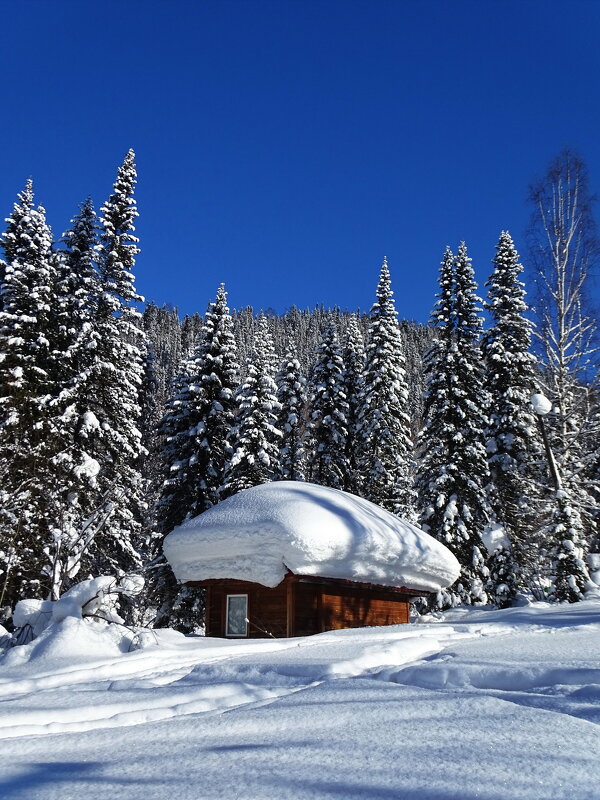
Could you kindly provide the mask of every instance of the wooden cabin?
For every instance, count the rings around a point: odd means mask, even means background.
[[[260,485],[238,493],[175,529],[164,541],[164,552],[178,580],[186,585],[206,588],[205,635],[228,638],[255,638],[304,636],[337,629],[409,623],[409,600],[451,585],[461,571],[455,557],[444,546],[418,528],[366,500],[335,489],[298,482],[283,481]]]
[[[215,579],[198,582],[188,582],[187,585],[206,588],[205,613],[205,635],[226,638],[252,638],[304,636],[338,629],[409,623],[409,600],[425,593],[404,587],[394,588],[340,579],[305,576],[288,573],[279,585],[272,588],[253,582],[230,579]]]

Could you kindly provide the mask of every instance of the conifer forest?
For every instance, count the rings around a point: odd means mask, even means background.
[[[462,566],[460,580],[428,601],[429,612],[466,604],[507,608],[521,592],[539,599],[574,602],[583,599],[600,559],[600,409],[597,322],[588,289],[600,252],[585,164],[575,153],[564,149],[530,190],[531,223],[527,232],[506,232],[498,220],[498,242],[490,242],[489,278],[478,288],[466,241],[441,242],[438,289],[427,326],[398,318],[394,298],[396,268],[383,257],[370,310],[290,307],[285,313],[228,307],[227,285],[216,286],[206,308],[182,319],[174,307],[159,307],[136,292],[136,169],[134,151],[129,151],[102,206],[84,199],[60,238],[51,232],[31,179],[17,196],[1,236],[0,283],[0,623],[10,628],[13,608],[23,598],[54,599],[83,579],[107,575],[145,587],[133,597],[123,596],[123,617],[134,624],[196,631],[203,622],[203,591],[179,586],[162,553],[162,540],[174,527],[239,491],[271,480],[307,481],[357,494],[420,526],[452,551]],[[368,268],[376,275],[380,254]]]

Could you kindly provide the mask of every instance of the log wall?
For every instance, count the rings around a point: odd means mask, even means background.
[[[330,579],[288,575],[276,588],[268,588],[256,583],[233,580],[214,580],[190,584],[207,587],[206,616],[206,636],[225,637],[226,609],[226,598],[228,594],[248,594],[249,638],[262,638],[310,635],[329,630],[408,623],[410,593],[387,588]]]
[[[278,638],[287,636],[287,585],[283,581],[278,587],[270,588],[256,583],[233,580],[205,581],[201,585],[207,587],[206,617],[206,636],[225,637],[226,611],[226,599],[228,594],[248,594],[248,638]]]

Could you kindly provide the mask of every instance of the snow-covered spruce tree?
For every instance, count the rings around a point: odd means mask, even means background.
[[[348,406],[347,417],[346,462],[346,480],[343,488],[352,493],[358,493],[362,483],[359,472],[359,464],[361,452],[361,438],[358,430],[363,381],[365,354],[364,342],[357,316],[353,314],[349,317],[346,332],[343,343],[342,354],[344,365],[343,383],[346,400]]]
[[[32,182],[28,181],[15,204],[2,240],[5,257],[2,267],[0,326],[0,471],[2,478],[0,489],[0,606],[11,606],[22,597],[45,597],[49,590],[44,549],[49,546],[56,502],[50,458],[57,450],[56,435],[50,421],[49,400],[54,392],[55,356],[51,339],[53,297],[57,274],[56,257],[52,248],[52,239],[43,208],[34,206]]]
[[[421,527],[443,543],[449,542],[450,532],[446,530],[447,519],[445,509],[454,488],[453,475],[448,468],[454,449],[453,439],[456,427],[452,418],[452,375],[454,370],[455,352],[454,329],[455,325],[454,306],[454,255],[447,246],[439,271],[439,292],[429,321],[438,333],[424,357],[425,387],[424,402],[424,425],[419,436],[417,446],[418,467],[415,480]]]
[[[547,461],[549,477],[553,485],[550,520],[544,532],[551,564],[550,575],[552,580],[550,590],[551,598],[560,601],[576,602],[583,599],[585,590],[591,586],[588,568],[586,561],[588,543],[581,517],[568,488],[564,486],[560,468],[553,451],[545,422],[553,406],[542,393],[532,397],[532,403],[538,416]]]
[[[426,421],[419,440],[420,460],[416,483],[418,493],[422,527],[451,550],[461,564],[461,575],[457,583],[437,596],[435,605],[440,609],[463,603],[487,602],[484,586],[488,576],[481,550],[482,544],[481,536],[489,519],[486,500],[486,488],[489,478],[485,445],[486,414],[484,410],[487,402],[483,386],[483,374],[479,344],[482,323],[477,305],[476,286],[465,244],[461,243],[455,259],[447,247],[440,270],[440,292],[430,320],[440,334],[425,359],[427,386],[424,412]]]
[[[403,320],[400,324],[401,333],[403,341],[403,352],[405,359],[405,365],[406,379],[409,390],[408,403],[406,408],[410,423],[410,435],[411,441],[416,442],[422,427],[423,415],[423,400],[425,389],[423,362],[424,356],[429,350],[436,335],[435,329],[428,325],[415,324],[411,321]]]
[[[280,407],[276,425],[282,434],[279,444],[279,471],[278,476],[283,480],[305,481],[305,461],[304,430],[305,424],[304,415],[306,404],[306,379],[302,373],[294,342],[290,338],[283,362],[276,376],[277,390],[277,397]]]
[[[134,223],[137,214],[134,192],[136,180],[134,153],[130,150],[118,172],[113,192],[101,208],[99,252],[98,256],[100,291],[93,322],[96,340],[93,361],[86,373],[82,390],[91,403],[86,418],[87,451],[100,465],[98,487],[102,502],[102,525],[83,560],[83,567],[92,573],[120,573],[137,569],[141,566],[141,532],[145,501],[140,461],[143,454],[140,429],[140,393],[143,379],[145,340],[140,314],[135,304],[144,301],[135,290],[133,270],[138,251]]]
[[[163,537],[184,520],[192,500],[192,489],[188,480],[188,467],[191,456],[190,444],[191,412],[189,387],[191,364],[187,359],[181,366],[180,372],[173,381],[172,396],[167,402],[165,411],[157,429],[161,445],[159,453],[162,467],[163,480],[158,499],[153,510],[152,527],[155,532],[151,548],[151,557],[145,571],[144,605],[152,617],[153,627],[173,626],[185,633],[192,632],[201,619],[203,603],[194,618],[195,623],[181,626],[179,618],[173,619],[173,606],[181,589],[162,551]]]
[[[530,400],[535,387],[535,358],[530,351],[532,323],[524,316],[528,308],[525,298],[524,284],[519,279],[523,269],[509,232],[502,232],[497,247],[493,272],[487,283],[489,301],[484,305],[491,314],[492,325],[482,338],[482,350],[485,361],[485,385],[490,401],[489,417],[486,431],[488,458],[491,479],[489,499],[494,519],[503,529],[511,544],[511,549],[504,548],[501,555],[502,569],[490,568],[490,582],[496,574],[503,587],[501,602],[503,606],[511,601],[510,593],[516,593],[516,583],[508,584],[503,573],[514,574],[509,562],[513,558],[518,566],[520,586],[527,587],[540,557],[534,538],[539,511],[534,473],[540,460],[537,426]],[[488,590],[494,596],[496,592],[488,581]]]
[[[63,249],[59,251],[58,273],[56,286],[57,304],[55,323],[57,327],[56,345],[60,351],[66,353],[71,363],[71,373],[76,376],[85,371],[92,359],[90,352],[94,347],[90,346],[91,322],[99,296],[98,275],[96,271],[98,223],[91,199],[87,198],[79,207],[79,212],[71,221],[71,227],[62,235]]]
[[[197,312],[192,315],[186,315],[181,324],[181,348],[182,358],[188,358],[194,348],[203,323],[201,316]]]
[[[202,620],[203,592],[178,586],[174,576],[162,553],[162,543],[166,534],[183,521],[206,510],[218,501],[218,491],[224,479],[226,462],[229,456],[226,443],[233,424],[234,393],[239,369],[231,319],[225,289],[221,284],[214,302],[210,303],[194,350],[177,379],[175,395],[169,402],[159,430],[163,443],[161,452],[164,478],[160,497],[156,507],[156,526],[160,536],[156,543],[155,556],[148,570],[148,600],[157,610],[154,627],[170,625],[184,632],[193,632]]]
[[[155,527],[160,534],[165,535],[185,519],[193,502],[194,488],[188,478],[188,466],[192,453],[190,431],[192,427],[191,417],[192,413],[189,387],[194,366],[191,358],[183,361],[179,373],[173,381],[172,395],[167,402],[166,408],[158,429],[161,442],[160,456],[163,479],[155,510]]]
[[[52,460],[56,481],[55,490],[58,501],[53,530],[53,541],[47,552],[51,579],[51,597],[56,600],[72,583],[82,565],[82,561],[107,511],[104,507],[97,481],[101,466],[94,456],[93,437],[99,422],[91,410],[95,400],[87,378],[94,363],[98,340],[95,322],[100,290],[95,264],[97,256],[97,221],[91,200],[87,199],[80,207],[80,211],[71,221],[71,227],[63,236],[64,248],[58,251],[58,278],[55,286],[53,339],[55,351],[55,383],[57,390],[50,403],[52,423],[60,445]]]
[[[356,483],[356,491],[362,496],[394,513],[410,518],[414,517],[414,503],[411,472],[412,444],[409,435],[409,421],[406,409],[408,390],[406,385],[401,335],[391,288],[390,274],[386,259],[384,259],[376,292],[377,299],[371,310],[368,328],[365,363],[359,413],[358,428],[360,457],[359,466],[360,475]]]
[[[586,560],[586,544],[583,526],[579,513],[572,501],[567,490],[559,488],[555,493],[555,506],[547,535],[550,546],[550,556],[552,564],[553,583],[550,596],[557,601],[577,602],[584,599],[584,592],[590,587],[591,583]]]
[[[186,469],[186,480],[189,490],[189,502],[185,503],[185,516],[192,517],[204,511],[219,501],[219,489],[223,483],[226,466],[230,456],[226,442],[232,430],[234,422],[234,394],[238,380],[239,368],[231,318],[227,304],[225,288],[222,284],[218,289],[216,300],[209,305],[197,346],[188,364],[190,378],[188,387],[189,427],[188,434],[189,444],[183,449],[191,454]]]
[[[343,384],[344,372],[344,365],[334,325],[330,323],[324,330],[311,372],[308,392],[309,398],[307,410],[307,463],[309,480],[314,483],[339,489],[345,488],[349,479],[346,455],[348,406]]]
[[[595,513],[594,514],[594,532],[590,538],[589,549],[591,553],[600,553],[600,448],[597,447],[597,436],[592,436],[586,442],[586,451],[592,455],[586,468],[586,481],[594,500]],[[596,431],[600,431],[600,389],[596,389],[591,395],[591,419],[590,432]]]
[[[246,365],[246,376],[236,393],[235,399],[237,408],[234,425],[228,440],[232,455],[227,465],[220,496],[224,498],[250,487],[273,480],[279,472],[279,442],[282,432],[276,427],[280,407],[277,397],[277,387],[274,379],[275,367],[275,358],[273,344],[266,317],[262,312],[257,322],[253,357]]]
[[[147,351],[142,396],[142,442],[147,453],[143,460],[143,475],[146,483],[150,507],[150,515],[154,514],[154,509],[159,497],[163,480],[161,455],[162,439],[159,433],[160,422],[166,411],[167,402],[173,393],[173,384],[181,365],[181,329],[176,309],[167,306],[159,307],[151,303],[146,306],[143,315],[143,322],[147,340]],[[153,527],[152,522],[148,520],[148,527]]]
[[[160,401],[160,378],[156,352],[154,343],[147,340],[144,364],[144,370],[140,398],[141,415],[140,424],[143,446],[146,454],[142,462],[142,472],[146,487],[147,494],[150,502],[149,510],[150,516],[159,492],[161,482],[160,465],[160,450],[158,430],[165,408]],[[152,527],[150,520],[146,527]]]
[[[499,545],[488,558],[487,563],[489,575],[485,588],[489,598],[498,608],[506,608],[511,605],[517,592],[519,576],[516,571],[516,563],[512,551],[504,545]]]

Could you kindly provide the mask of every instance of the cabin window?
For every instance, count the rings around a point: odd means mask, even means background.
[[[246,637],[248,634],[248,594],[237,594],[235,595],[227,595],[226,616],[226,628],[225,635],[228,637]]]

